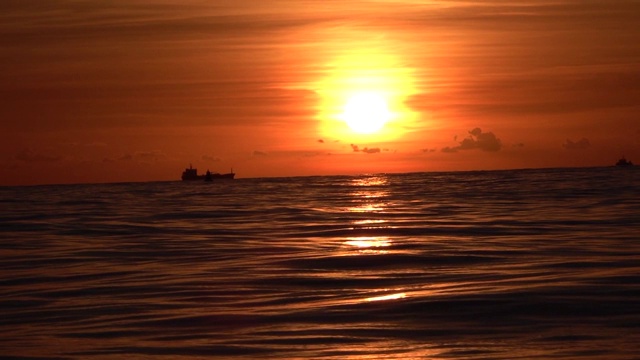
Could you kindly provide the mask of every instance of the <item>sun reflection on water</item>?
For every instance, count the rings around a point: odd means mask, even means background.
[[[365,301],[369,302],[380,301],[384,301],[401,299],[407,297],[406,293],[402,292],[398,293],[396,293],[385,295],[366,298]]]
[[[356,188],[350,194],[354,204],[345,210],[351,213],[358,214],[357,218],[352,220],[350,224],[354,225],[354,230],[367,229],[365,230],[385,229],[387,220],[379,218],[387,211],[387,204],[382,199],[388,197],[389,193],[387,186],[389,182],[387,177],[383,175],[366,175],[351,180],[350,185]],[[353,237],[347,237],[344,242],[345,246],[356,248],[359,253],[374,253],[383,254],[388,252],[379,248],[391,246],[391,240],[385,236],[357,236]]]
[[[352,180],[351,183],[354,186],[368,187],[369,186],[379,186],[388,185],[388,180],[385,176],[381,175],[370,175],[372,176],[363,177]]]
[[[355,196],[360,198],[373,199],[381,198],[387,195],[387,192],[381,191],[376,191],[366,190],[368,191],[353,192],[351,195]]]
[[[349,207],[348,210],[349,212],[360,213],[366,213],[380,211],[384,210],[384,207],[382,203],[379,203],[375,204],[365,204],[353,207]]]
[[[387,247],[391,245],[391,241],[386,237],[354,237],[349,239],[344,243],[354,247],[367,249],[372,248]]]
[[[365,225],[382,224],[387,222],[386,220],[380,219],[365,219],[361,220],[356,220],[352,221],[352,224],[359,225]]]
[[[354,202],[360,202],[355,206],[350,206],[347,210],[351,212],[376,212],[385,210],[385,202],[380,201],[390,194],[386,188],[388,184],[388,179],[382,175],[371,175],[373,176],[360,177],[352,180],[350,185],[356,188],[350,194]]]
[[[353,179],[350,184],[354,189],[350,193],[354,205],[347,208],[348,212],[356,214],[358,218],[351,221],[354,230],[358,230],[382,232],[389,227],[386,219],[382,218],[389,210],[389,205],[386,200],[390,196],[389,179],[386,175],[368,175]],[[373,255],[377,257],[381,256],[378,261],[384,261],[384,255],[389,254],[393,243],[391,237],[377,234],[373,236],[351,236],[344,239],[343,244],[351,255],[360,256]],[[357,300],[362,303],[371,302],[400,300],[407,297],[407,292],[402,289],[378,289],[373,293],[369,293]]]

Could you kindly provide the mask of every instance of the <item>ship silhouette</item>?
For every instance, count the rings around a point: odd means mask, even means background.
[[[225,174],[217,173],[213,173],[208,170],[205,174],[198,174],[197,169],[192,167],[191,163],[189,167],[183,171],[181,179],[184,181],[198,181],[196,180],[204,181],[208,181],[208,182],[216,180],[230,180],[234,179],[235,174],[232,168],[230,173],[223,173]]]
[[[629,166],[634,166],[634,164],[630,161],[628,160],[624,157],[620,158],[616,164],[616,166],[624,167]]]

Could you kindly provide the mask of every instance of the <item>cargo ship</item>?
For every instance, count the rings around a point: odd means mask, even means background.
[[[220,173],[213,173],[208,170],[205,174],[198,174],[196,168],[193,168],[191,164],[188,169],[187,167],[183,172],[181,177],[183,181],[197,181],[195,180],[203,181],[226,180],[230,180],[234,179],[235,174],[232,169],[231,172],[222,174]]]
[[[634,164],[630,161],[628,160],[624,157],[620,158],[616,164],[616,166],[621,167],[634,166]]]

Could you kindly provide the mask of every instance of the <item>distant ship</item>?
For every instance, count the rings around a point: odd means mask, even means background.
[[[211,173],[208,169],[205,174],[199,175],[196,168],[193,168],[191,164],[190,167],[184,170],[181,177],[183,181],[191,181],[198,180],[202,181],[225,180],[230,180],[234,179],[235,174],[232,169],[230,173],[221,174],[219,173]]]
[[[623,167],[629,166],[633,166],[634,164],[630,161],[628,160],[624,157],[620,158],[616,164],[616,166]]]

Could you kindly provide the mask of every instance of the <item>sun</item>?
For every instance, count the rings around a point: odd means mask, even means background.
[[[386,99],[380,94],[373,92],[359,92],[349,97],[346,102],[343,112],[340,117],[349,127],[354,132],[360,134],[371,134],[377,132],[382,129],[386,122],[390,120],[392,115],[388,108]]]
[[[325,140],[330,139],[336,147],[346,144],[356,144],[377,146],[401,139],[417,128],[418,114],[408,106],[410,97],[418,92],[413,79],[413,68],[402,66],[404,62],[398,53],[387,51],[384,44],[376,42],[365,46],[355,45],[327,60],[323,67],[322,76],[308,86],[319,96],[316,111],[318,137]],[[357,35],[358,45],[363,37]]]

